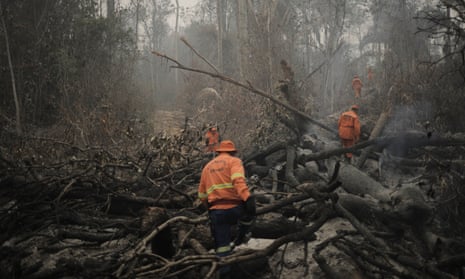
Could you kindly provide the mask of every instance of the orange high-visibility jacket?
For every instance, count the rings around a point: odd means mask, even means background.
[[[362,88],[363,84],[360,78],[359,77],[355,77],[354,79],[353,77],[352,84],[352,88],[355,90],[360,90]]]
[[[207,151],[215,151],[215,147],[216,147],[219,145],[220,139],[219,133],[216,131],[212,131],[208,130],[205,135],[206,141]]]
[[[244,170],[241,159],[233,156],[225,152],[221,152],[217,157],[212,160],[203,168],[199,185],[198,192],[199,199],[203,201],[208,201],[209,209],[228,209],[236,206],[249,198],[250,194],[245,178]]]
[[[360,124],[359,119],[356,113],[352,110],[351,110],[341,114],[341,115],[338,122],[338,126],[339,136],[341,139],[358,141],[360,136]]]

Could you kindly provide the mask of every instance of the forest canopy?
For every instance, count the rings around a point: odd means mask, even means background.
[[[1,88],[1,119],[3,128],[13,125],[26,130],[28,125],[47,126],[102,114],[110,108],[120,118],[148,118],[151,111],[158,107],[182,107],[192,117],[198,108],[198,92],[207,87],[213,87],[225,98],[249,98],[214,80],[194,74],[171,69],[164,61],[153,56],[152,50],[168,54],[187,65],[209,67],[198,57],[193,56],[192,51],[178,40],[182,36],[222,73],[239,80],[246,80],[266,92],[273,91],[280,78],[280,61],[284,59],[292,66],[306,103],[304,108],[309,112],[322,115],[339,111],[350,103],[350,80],[355,73],[366,79],[370,68],[380,91],[386,93],[394,83],[399,89],[399,105],[413,107],[416,120],[434,122],[439,129],[458,130],[463,128],[461,104],[463,100],[464,60],[463,3],[459,1],[397,1],[393,2],[353,0],[311,1],[199,1],[196,5],[186,8],[169,1],[102,1],[2,1]],[[249,108],[250,119],[258,119],[261,108]],[[231,110],[223,116],[214,116],[222,122],[236,112]],[[260,100],[250,100],[259,107],[264,105]],[[182,25],[180,18],[191,20]]]
[[[0,278],[90,277],[95,278],[212,278],[220,266],[241,264],[237,277],[263,270],[256,278],[286,278],[286,272],[296,272],[299,279],[315,271],[315,278],[339,278],[348,272],[375,278],[464,278],[463,204],[465,121],[465,1],[455,0],[205,0],[190,1],[170,0],[0,0],[0,222],[7,225],[0,234]],[[244,165],[249,186],[257,191],[257,219],[251,232],[254,238],[271,240],[266,248],[244,250],[219,260],[211,251],[213,245],[205,212],[197,203],[197,188],[202,168],[212,156],[205,152],[204,137],[206,130],[215,125],[224,139],[233,139]],[[342,147],[337,134],[339,114],[348,110],[358,110],[361,124],[360,143]],[[303,254],[288,262],[285,256],[287,248]],[[350,265],[350,271],[337,269],[339,258]],[[336,235],[327,238],[328,226]],[[343,157],[353,153],[354,160]]]

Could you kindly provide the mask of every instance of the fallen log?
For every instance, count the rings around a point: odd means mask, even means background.
[[[351,194],[362,196],[368,195],[375,199],[375,203],[370,201],[366,202],[356,201],[352,197],[350,209],[352,208],[351,212],[359,212],[366,215],[368,211],[377,218],[383,219],[388,218],[396,221],[394,223],[401,221],[411,226],[424,226],[432,215],[432,208],[426,202],[420,189],[413,184],[408,184],[392,189],[387,188],[364,173],[352,165],[346,164],[342,164],[339,173],[339,178],[342,183],[341,187]],[[382,208],[382,212],[377,208]],[[350,203],[347,199],[345,202]]]
[[[347,218],[350,222],[370,243],[376,247],[382,248],[383,250],[387,250],[388,248],[387,244],[382,240],[374,236],[362,223],[345,208],[339,203],[336,203],[335,207],[336,211],[337,212],[343,217]]]
[[[74,229],[67,228],[69,229],[61,229],[56,232],[57,238],[62,239],[77,239],[89,242],[93,242],[102,243],[107,241],[121,238],[125,236],[126,232],[123,230],[118,230],[114,232],[86,232],[81,229]]]
[[[284,236],[290,233],[301,230],[305,225],[301,222],[294,222],[280,215],[276,216],[270,215],[265,216],[266,219],[262,218],[256,220],[254,224],[251,228],[252,237],[256,238],[271,239],[276,239],[280,237]]]
[[[192,231],[191,229],[188,233],[183,229],[179,229],[178,234],[178,238],[179,242],[178,245],[179,247],[183,247],[185,243],[190,244],[189,245],[197,254],[204,255],[208,254],[208,250],[196,239],[192,237],[190,237]]]
[[[344,278],[342,275],[337,272],[330,266],[328,264],[325,258],[322,256],[316,253],[315,252],[312,256],[314,260],[318,263],[318,265],[322,271],[323,271],[326,276],[326,278],[335,279],[340,279]]]
[[[368,139],[372,139],[378,137],[381,133],[390,115],[390,108],[382,112],[378,119],[376,124],[371,133]],[[356,165],[359,168],[363,167],[364,164],[370,153],[373,149],[373,145],[363,149],[363,150],[360,156],[357,160]]]
[[[188,204],[193,203],[184,196],[173,196],[168,199],[156,199],[148,197],[140,196],[133,196],[128,194],[116,193],[110,196],[109,202],[107,208],[107,212],[114,214],[134,215],[138,215],[138,212],[148,206],[168,208],[184,208]]]
[[[345,163],[341,163],[338,179],[342,182],[342,188],[349,193],[357,195],[369,195],[377,200],[381,202],[388,203],[391,199],[390,195],[391,191],[390,189],[386,188],[380,183],[375,180],[357,168],[352,165]]]
[[[338,156],[348,152],[353,153],[363,148],[374,145],[377,148],[387,148],[391,150],[395,149],[397,151],[390,154],[397,154],[401,151],[397,150],[401,147],[403,151],[402,153],[411,148],[429,146],[461,146],[465,145],[465,136],[460,134],[441,137],[434,135],[428,138],[426,133],[424,133],[417,131],[410,131],[408,132],[402,133],[395,136],[380,137],[361,142],[349,148],[340,148],[332,149],[310,154],[306,154],[300,158],[299,163],[303,163],[316,160],[326,159],[332,156]]]
[[[258,165],[254,160],[246,165],[245,166],[246,172],[249,177],[253,175],[258,175],[260,178],[265,177],[266,177],[268,174],[269,176],[270,168],[266,166]]]
[[[85,226],[95,226],[97,225],[102,228],[109,227],[139,227],[139,219],[137,218],[126,219],[122,218],[108,218],[89,216],[73,211],[69,210],[60,211],[57,215],[58,221],[59,219],[60,224],[71,224]]]
[[[438,269],[436,265],[434,263],[426,261],[409,256],[396,254],[397,253],[389,253],[389,256],[394,260],[404,265],[416,268],[417,270],[421,270],[426,272],[426,274],[430,274],[431,275],[435,278],[456,279],[457,277]]]
[[[292,187],[296,187],[300,183],[297,179],[294,174],[294,163],[296,156],[295,152],[295,148],[292,146],[288,146],[286,150],[287,151],[286,164],[285,174],[286,180],[288,183],[285,187],[285,192],[289,192],[288,186]]]

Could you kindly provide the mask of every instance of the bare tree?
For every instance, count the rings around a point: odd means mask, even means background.
[[[114,17],[115,9],[115,0],[107,0],[107,16],[108,18],[112,18]]]
[[[223,13],[223,5],[221,0],[217,0],[217,23],[218,27],[217,43],[218,67],[221,73],[223,70],[223,17],[225,16]]]
[[[137,53],[138,47],[139,34],[138,31],[139,24],[140,18],[139,20],[140,8],[140,0],[135,0],[135,20],[135,44],[134,49],[135,53]]]
[[[237,13],[236,20],[237,24],[238,40],[239,48],[238,46],[239,54],[238,52],[239,75],[243,80],[244,76],[244,72],[246,65],[247,61],[246,56],[247,58],[247,51],[246,42],[248,34],[247,29],[247,23],[248,25],[247,16],[247,0],[237,0]]]
[[[10,46],[8,36],[8,34],[4,18],[3,9],[3,8],[0,1],[0,17],[1,19],[6,48],[7,54],[10,73],[13,93],[16,111],[16,131],[18,135],[21,135],[22,131],[21,127],[20,110],[20,106],[16,89],[16,85],[14,72],[13,67],[10,50]]]
[[[458,57],[456,61],[460,61],[461,66],[460,67],[462,75],[465,79],[465,30],[463,27],[465,23],[465,5],[464,1],[456,0],[441,0],[438,5],[438,9],[434,10],[425,10],[418,18],[425,20],[430,24],[418,28],[422,32],[429,33],[431,38],[441,41],[442,38],[443,50],[443,57],[439,60],[446,59],[451,63],[454,57]]]
[[[178,30],[179,26],[179,11],[180,9],[179,2],[180,1],[176,0],[176,12],[175,31],[175,38],[174,42],[175,46],[175,56],[177,59],[178,55],[178,40],[179,34]],[[175,69],[175,87],[177,92],[178,82],[179,82],[178,71],[179,70]]]

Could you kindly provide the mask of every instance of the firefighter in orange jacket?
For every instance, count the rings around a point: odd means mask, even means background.
[[[361,96],[361,90],[363,86],[363,84],[361,80],[358,75],[354,75],[354,77],[352,81],[352,87],[354,91],[355,97],[356,98],[360,98]]]
[[[246,242],[247,235],[255,214],[255,199],[250,193],[245,178],[245,174],[241,159],[234,156],[237,151],[232,141],[224,139],[216,149],[218,155],[205,166],[202,171],[198,192],[199,198],[208,209],[211,223],[211,229],[215,242],[216,254],[221,257],[230,254],[234,246]],[[231,245],[232,237],[231,228],[238,224],[238,230],[236,238],[233,245]],[[220,270],[220,275],[229,273],[229,267],[225,267]]]
[[[352,105],[351,110],[343,113],[341,115],[338,122],[338,130],[341,141],[344,148],[351,147],[359,141],[360,137],[360,123],[359,118],[357,114],[359,107],[358,105]],[[352,157],[352,153],[346,153],[345,156],[349,161]]]
[[[372,80],[373,82],[374,74],[374,73],[371,67],[368,67],[368,71],[367,76],[368,81],[370,84]]]
[[[206,152],[214,152],[216,147],[218,146],[221,139],[218,131],[216,127],[215,128],[214,126],[209,128],[205,135],[205,138]]]

